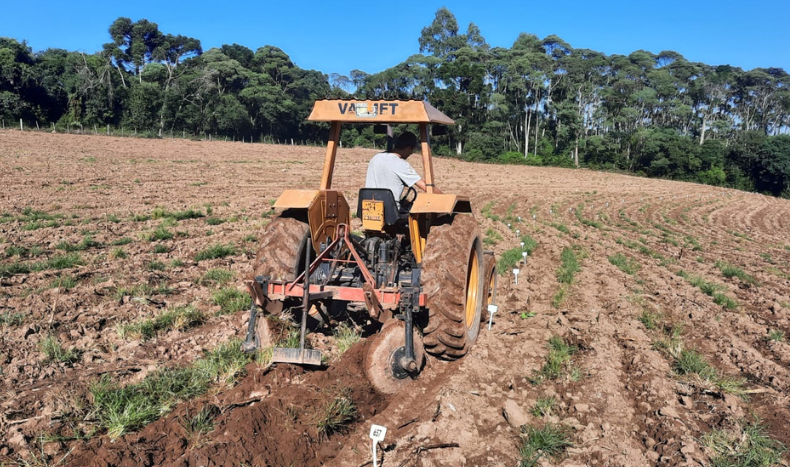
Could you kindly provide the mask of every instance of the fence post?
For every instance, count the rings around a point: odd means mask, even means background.
[[[56,133],[56,128],[54,122],[52,124],[52,133]]]
[[[36,126],[38,131],[40,131],[40,129],[38,121],[36,119]]]
[[[20,131],[24,131],[23,124],[23,122],[21,118],[20,119]]]
[[[107,124],[107,134],[109,137],[110,133],[110,126],[111,125]]]

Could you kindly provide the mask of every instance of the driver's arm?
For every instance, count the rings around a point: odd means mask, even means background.
[[[425,182],[422,178],[415,183],[415,187],[416,186],[422,190],[427,192],[427,187]],[[439,187],[434,186],[432,191],[436,194],[443,194],[443,191],[438,188]]]

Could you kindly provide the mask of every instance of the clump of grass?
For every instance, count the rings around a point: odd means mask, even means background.
[[[715,303],[729,309],[734,309],[738,307],[738,302],[722,293],[726,288],[725,286],[707,281],[700,276],[687,273],[683,270],[677,271],[677,274],[685,279],[693,286],[697,287],[704,293],[712,297]]]
[[[160,333],[172,330],[177,330],[182,331],[203,323],[205,320],[205,315],[200,311],[191,306],[185,306],[169,309],[152,318],[146,318],[138,321],[122,323],[118,325],[117,330],[119,337],[126,339],[138,338],[142,340],[148,340],[154,338]]]
[[[220,311],[216,314],[222,315],[235,313],[249,308],[251,301],[249,295],[234,288],[224,288],[217,291],[212,294],[212,302],[216,305],[220,306]]]
[[[169,251],[168,247],[166,245],[162,244],[157,244],[154,248],[153,253],[158,254],[168,253]]]
[[[23,324],[24,320],[24,314],[7,311],[0,313],[0,326],[12,326],[19,325]]]
[[[758,420],[753,423],[747,424],[734,430],[716,429],[702,436],[701,440],[703,445],[713,451],[714,455],[711,456],[711,466],[716,467],[742,466],[747,467],[765,467],[782,464],[782,455],[788,450],[783,444],[771,438]]]
[[[647,330],[653,330],[657,328],[663,316],[660,313],[652,312],[648,310],[643,310],[642,313],[638,319],[644,325]]]
[[[222,224],[222,223],[226,222],[225,220],[220,218],[215,217],[211,217],[206,219],[206,223],[209,225],[213,226]]]
[[[235,247],[231,244],[225,245],[219,244],[210,245],[207,249],[200,251],[195,257],[195,261],[201,261],[205,260],[222,258],[236,253]]]
[[[570,234],[570,229],[569,231],[568,227],[563,224],[559,224],[551,223],[550,225],[559,231],[565,234]]]
[[[546,361],[541,370],[535,372],[530,380],[531,384],[539,384],[546,380],[555,380],[565,375],[571,374],[573,369],[571,356],[579,350],[574,346],[567,344],[563,338],[555,335],[549,339],[549,353],[546,358]]]
[[[361,334],[358,330],[344,322],[338,325],[334,331],[339,354],[341,355],[347,351],[347,350],[361,339]]]
[[[522,252],[526,251],[530,256],[538,246],[538,242],[529,235],[525,235],[520,238],[520,242],[524,242],[524,247],[519,246],[508,250],[501,254],[497,264],[497,267],[501,274],[508,274],[517,263],[523,260]]]
[[[715,266],[721,271],[723,276],[727,278],[737,277],[737,278],[746,283],[752,284],[756,284],[756,279],[752,276],[746,273],[742,269],[723,261],[716,261]]]
[[[219,408],[212,404],[207,404],[202,407],[194,416],[190,416],[188,409],[185,417],[180,418],[181,425],[190,439],[194,441],[199,440],[201,436],[211,432],[214,428],[214,420],[220,413]]]
[[[551,415],[554,409],[556,403],[556,399],[552,396],[547,396],[545,397],[538,398],[536,402],[531,411],[532,414],[537,417],[542,417],[546,416]]]
[[[158,261],[154,260],[156,261],[151,261],[147,264],[146,268],[151,271],[163,271],[167,268],[164,262]]]
[[[337,432],[343,431],[347,425],[355,419],[357,414],[356,408],[349,395],[349,391],[345,389],[341,389],[338,393],[321,408],[317,413],[316,427],[319,437],[328,437]]]
[[[10,277],[16,274],[28,274],[31,270],[28,264],[19,262],[4,264],[0,264],[0,277]]]
[[[207,376],[209,381],[213,383],[232,384],[238,376],[243,374],[245,366],[252,361],[253,357],[244,353],[241,348],[241,342],[238,340],[232,340],[218,346],[214,350],[207,352],[205,356],[194,364],[194,367]]]
[[[72,244],[66,241],[62,241],[57,244],[55,248],[68,252],[83,251],[90,248],[97,247],[101,246],[101,243],[95,241],[90,235],[86,235],[79,244]]]
[[[124,259],[128,257],[128,255],[127,254],[123,248],[118,247],[113,249],[112,249],[109,254],[111,258]]]
[[[486,245],[495,245],[504,239],[502,237],[498,232],[491,228],[489,228],[486,232],[483,242]]]
[[[717,372],[705,359],[701,354],[695,351],[683,349],[677,357],[673,365],[673,370],[680,375],[690,375],[695,374],[705,380],[714,380],[717,376]]]
[[[132,243],[133,239],[129,237],[123,237],[111,242],[112,247],[113,246],[120,246]]]
[[[243,239],[243,241],[248,243],[252,243],[257,241],[257,236],[254,234],[247,234]]]
[[[542,428],[537,428],[529,426],[522,427],[523,444],[519,450],[521,460],[518,467],[533,467],[537,465],[541,457],[557,458],[569,447],[573,445],[570,440],[571,437],[569,428],[561,425],[549,423]]]
[[[609,262],[623,272],[627,274],[632,275],[638,271],[642,267],[634,259],[622,254],[623,253],[618,253],[608,257]]]
[[[175,235],[164,226],[161,225],[151,232],[145,233],[141,235],[143,239],[150,242],[158,241],[171,240]]]
[[[569,285],[573,283],[575,274],[580,271],[579,260],[574,250],[569,247],[565,247],[561,254],[561,263],[560,267],[557,271],[557,278],[560,283]]]
[[[50,284],[49,288],[61,288],[67,290],[69,290],[75,287],[78,281],[73,277],[68,275],[60,275]]]
[[[781,330],[773,330],[768,333],[768,339],[775,342],[784,342],[785,340],[785,332]]]
[[[226,283],[233,279],[234,273],[228,270],[220,268],[211,268],[199,278],[198,277],[197,283],[201,285],[205,285],[214,284],[221,285]]]
[[[561,263],[556,273],[558,281],[560,282],[560,288],[552,299],[552,306],[558,308],[564,301],[574,280],[575,275],[580,269],[579,259],[573,248],[569,247],[565,247],[561,254]]]
[[[78,361],[81,356],[82,352],[74,348],[65,349],[55,336],[49,335],[39,343],[39,347],[43,354],[45,355],[47,363],[56,361],[71,365],[77,361]]]

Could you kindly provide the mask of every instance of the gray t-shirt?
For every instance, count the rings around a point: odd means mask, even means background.
[[[398,202],[401,196],[404,187],[411,187],[421,178],[407,161],[403,159],[397,154],[384,152],[376,155],[370,160],[367,173],[365,186],[368,188],[386,188],[392,191],[395,201]]]

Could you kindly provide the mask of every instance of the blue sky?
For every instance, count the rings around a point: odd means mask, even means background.
[[[55,47],[93,53],[109,40],[108,27],[116,18],[123,16],[156,22],[162,32],[192,36],[201,40],[204,50],[224,44],[239,43],[254,50],[265,45],[275,45],[284,50],[299,67],[346,74],[353,69],[374,73],[394,65],[419,52],[418,39],[422,28],[430,24],[437,9],[444,5],[454,13],[463,32],[470,21],[476,23],[489,44],[509,48],[521,31],[542,37],[555,33],[576,48],[587,48],[610,54],[627,54],[640,48],[657,53],[663,50],[674,50],[689,59],[714,65],[729,64],[746,69],[761,67],[781,67],[790,72],[790,0],[668,0],[652,2],[633,0],[566,0],[562,2],[504,0],[472,1],[401,0],[389,3],[355,0],[341,2],[292,0],[236,2],[178,2],[143,0],[129,2],[61,1],[41,0],[37,1],[5,1],[0,16],[0,35],[26,41],[36,51]]]

